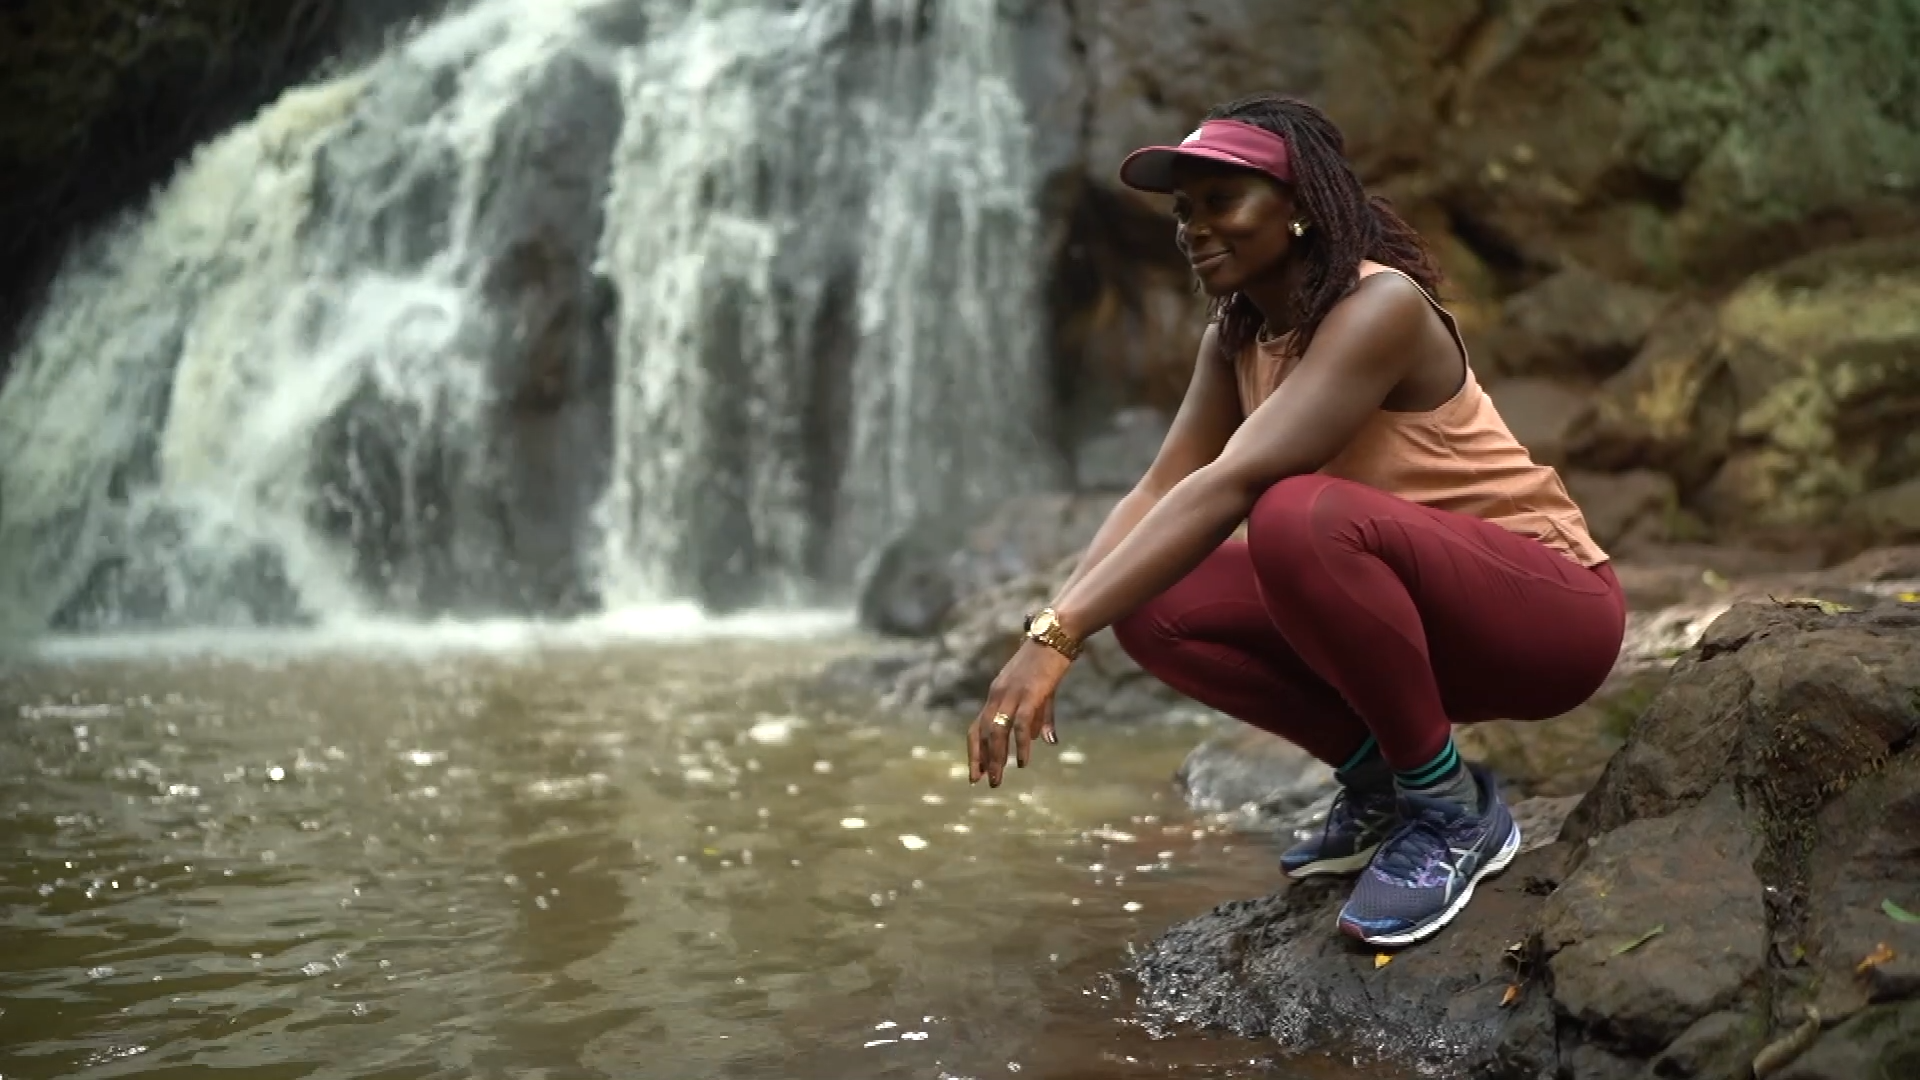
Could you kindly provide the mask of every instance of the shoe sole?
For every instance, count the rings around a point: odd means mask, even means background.
[[[1320,876],[1337,876],[1354,874],[1366,868],[1370,863],[1379,845],[1375,844],[1344,857],[1317,860],[1283,872],[1287,878],[1298,881]]]
[[[1340,920],[1340,931],[1369,945],[1394,947],[1415,944],[1433,935],[1457,917],[1471,899],[1476,885],[1481,881],[1504,870],[1515,858],[1521,845],[1521,832],[1518,824],[1514,823],[1506,840],[1497,854],[1478,870],[1451,904],[1439,914],[1408,930],[1393,934],[1369,935],[1361,928]]]

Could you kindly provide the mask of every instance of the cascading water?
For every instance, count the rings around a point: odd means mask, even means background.
[[[0,396],[0,625],[208,624],[477,611],[551,611],[690,598],[719,605],[820,600],[896,528],[1049,480],[1052,460],[1035,434],[1046,405],[1039,357],[1031,134],[1007,64],[1010,32],[994,0],[479,0],[355,73],[298,90],[200,151],[144,211],[75,251],[30,328]]]

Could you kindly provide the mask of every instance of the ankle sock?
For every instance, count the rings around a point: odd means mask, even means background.
[[[1477,781],[1468,770],[1449,737],[1441,751],[1428,763],[1416,769],[1394,772],[1392,779],[1400,792],[1453,802],[1475,811],[1480,809],[1481,795]]]
[[[1394,789],[1394,773],[1380,752],[1376,740],[1370,735],[1357,751],[1342,765],[1335,770],[1336,779],[1347,790],[1361,794],[1390,794]]]

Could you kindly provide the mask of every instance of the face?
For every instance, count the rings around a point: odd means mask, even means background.
[[[1246,285],[1278,273],[1294,240],[1288,228],[1295,215],[1295,205],[1288,187],[1255,171],[1204,162],[1179,162],[1174,177],[1174,213],[1178,226],[1177,239],[1207,294],[1218,297],[1242,291]]]

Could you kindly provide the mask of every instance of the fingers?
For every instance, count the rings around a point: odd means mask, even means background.
[[[1054,713],[1054,701],[1050,698],[1041,706],[1040,723],[1041,734],[1046,743],[1050,745],[1057,744],[1057,735],[1055,730]]]
[[[982,765],[982,722],[977,716],[970,726],[967,733],[967,747],[969,771],[969,784],[977,783],[983,774]]]
[[[1004,724],[990,719],[986,726],[986,752],[985,766],[990,787],[997,788],[1001,784],[1011,744],[1011,734],[1017,720]],[[995,708],[994,716],[1006,716],[1011,711],[1007,705],[1001,704]]]
[[[1017,767],[1025,769],[1030,759],[1034,733],[1038,727],[1039,719],[1038,710],[1031,707],[1024,707],[1021,715],[1016,715],[1012,725]]]

